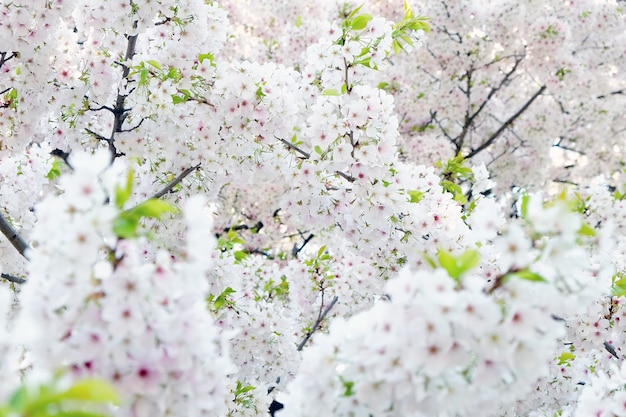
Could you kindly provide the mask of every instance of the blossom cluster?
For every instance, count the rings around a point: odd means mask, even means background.
[[[68,379],[94,376],[111,381],[125,398],[116,416],[183,415],[264,416],[273,400],[284,401],[288,416],[325,415],[621,415],[626,283],[626,204],[621,152],[624,146],[623,103],[623,10],[615,0],[563,2],[434,2],[413,8],[375,0],[360,5],[350,1],[288,2],[272,0],[225,2],[166,0],[47,1],[15,0],[0,7],[0,99],[0,220],[5,238],[0,244],[1,285],[0,334],[1,372],[0,397],[13,390],[18,375],[34,379],[64,370]]]

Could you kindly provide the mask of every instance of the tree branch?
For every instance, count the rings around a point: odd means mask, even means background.
[[[109,142],[112,140],[103,136],[88,128],[85,128],[85,131],[97,139],[102,141]]]
[[[12,283],[21,284],[25,283],[26,281],[25,279],[13,276],[5,273],[2,273],[1,272],[0,277]]]
[[[335,296],[322,312],[318,316],[318,317],[310,331],[306,334],[305,338],[301,341],[297,348],[298,351],[301,351],[305,345],[309,340],[313,334],[319,327],[321,323],[332,308],[338,300],[338,296]],[[323,299],[322,304],[323,306]],[[323,298],[323,292],[322,295]]]
[[[157,199],[160,198],[169,192],[187,176],[192,172],[200,168],[200,164],[196,165],[186,169],[179,175],[173,180],[169,183],[161,190],[152,196],[151,198]]]
[[[498,86],[491,88],[485,100],[481,103],[479,107],[473,114],[469,115],[469,104],[468,106],[468,110],[466,114],[462,132],[453,141],[456,146],[456,153],[460,152],[464,144],[465,138],[476,117],[481,113],[491,99],[510,79],[523,59],[523,56],[515,56],[515,62],[511,70],[507,72],[498,85]],[[469,102],[469,98],[471,85],[470,79],[472,72],[468,72],[467,93]]]
[[[281,138],[276,138],[291,149],[294,150],[299,153],[307,159],[311,158],[310,157],[310,154],[304,151],[295,145]]]
[[[464,159],[469,159],[490,146],[518,117],[525,112],[528,108],[534,101],[538,97],[543,93],[548,86],[544,85],[539,88],[539,90],[513,115],[494,133],[482,144],[477,148],[472,150]]]
[[[298,248],[297,242],[293,247],[292,250],[292,256],[297,259],[297,256],[304,248],[314,236],[314,234],[311,234],[306,238],[305,239],[302,233],[300,233],[300,236],[304,238],[304,241]]]
[[[352,182],[351,183],[356,181],[356,178],[340,171],[335,171],[335,173],[350,182]]]
[[[115,133],[124,131],[121,129],[130,109],[125,109],[125,100],[127,96],[126,94],[121,94],[118,89],[118,94],[116,98],[115,105],[113,108],[114,121],[110,137],[108,141],[109,149],[111,153],[111,161],[121,154],[119,154],[115,146]],[[127,38],[127,47],[124,59],[124,62],[129,62],[135,54],[137,35],[129,35]],[[130,72],[130,67],[124,64],[122,74],[122,80],[128,80]]]
[[[25,252],[31,248],[22,237],[18,233],[4,216],[0,212],[0,230],[17,251],[26,259],[29,260]]]

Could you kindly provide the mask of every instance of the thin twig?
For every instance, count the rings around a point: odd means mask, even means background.
[[[21,284],[25,283],[26,281],[25,279],[13,276],[5,273],[2,273],[1,272],[0,277],[12,283]]]
[[[464,159],[469,159],[488,147],[511,125],[512,125],[517,118],[526,111],[528,107],[532,104],[537,97],[543,93],[548,86],[544,85],[539,88],[539,90],[513,115],[494,133],[482,144],[477,148],[472,150]]]
[[[18,233],[4,216],[0,212],[0,230],[9,241],[20,254],[26,259],[28,258],[25,252],[31,248],[22,237]]]
[[[192,172],[200,168],[200,164],[196,165],[186,169],[179,175],[173,180],[169,183],[161,190],[152,196],[153,199],[157,199],[165,195],[184,179],[187,176]]]
[[[305,345],[312,336],[314,332],[318,329],[321,323],[332,308],[338,300],[338,296],[335,296],[322,312],[319,315],[316,321],[310,331],[306,334],[305,338],[301,341],[297,348],[298,351],[301,351]]]
[[[473,125],[476,118],[483,110],[495,94],[507,84],[519,65],[523,61],[523,56],[516,56],[514,66],[505,75],[500,81],[499,86],[491,88],[487,96],[473,114],[469,114],[470,107],[469,103],[465,119],[463,129],[460,135],[453,140],[456,146],[456,153],[460,152],[464,144],[466,136],[469,130]],[[473,69],[468,72],[467,80],[467,90],[468,102],[470,97],[471,83],[471,76]]]
[[[608,352],[613,356],[618,359],[621,359],[617,353],[615,347],[608,342],[609,341],[604,341],[603,345],[607,351]]]
[[[293,247],[292,250],[292,256],[297,259],[297,256],[309,242],[310,240],[314,238],[314,234],[311,234],[306,238],[305,239],[302,233],[300,233],[300,236],[304,238],[304,241],[298,248],[297,242]]]
[[[295,145],[281,138],[276,138],[284,144],[286,145],[293,150],[294,150],[302,155],[307,159],[309,159],[311,154],[304,151]]]
[[[345,179],[350,182],[355,182],[356,180],[356,178],[340,171],[335,171],[335,173]]]
[[[110,142],[110,139],[103,136],[88,128],[85,128],[85,131],[97,139],[102,141],[109,142]]]

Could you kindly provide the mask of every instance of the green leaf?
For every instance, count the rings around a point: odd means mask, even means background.
[[[327,89],[322,92],[322,96],[339,96],[339,92],[337,90],[333,89]]]
[[[248,257],[248,255],[245,251],[241,251],[241,250],[239,251],[235,251],[234,253],[235,263],[238,264]]]
[[[26,387],[22,386],[14,392],[9,399],[8,404],[11,409],[16,411],[21,410],[25,408],[29,401],[29,396],[28,391]]]
[[[257,100],[261,100],[262,98],[266,96],[266,95],[263,91],[262,85],[259,85],[255,93]]]
[[[61,173],[60,168],[61,170],[62,163],[59,159],[54,159],[52,163],[52,166],[49,171],[46,175],[46,178],[50,180],[54,180],[56,178],[60,177]]]
[[[590,225],[585,222],[584,221],[577,233],[582,236],[596,237],[596,231]]]
[[[144,62],[146,62],[155,68],[159,70],[161,70],[161,66],[160,65],[157,61],[153,60],[148,60]]]
[[[561,365],[568,364],[568,362],[576,358],[577,357],[573,354],[569,352],[564,352],[559,356],[558,361],[558,365]]]
[[[148,84],[148,80],[149,72],[148,70],[144,68],[139,72],[140,76],[140,78],[139,85],[143,86]]]
[[[522,196],[520,204],[520,213],[523,219],[527,219],[528,211],[529,197],[530,199],[529,195],[526,194]]]
[[[458,267],[456,258],[446,251],[442,249],[437,251],[437,256],[440,266],[447,271],[449,276],[458,281],[460,280],[460,271]]]
[[[240,381],[237,381],[237,386],[235,391],[235,395],[240,395],[246,393],[255,389],[255,387],[250,385],[244,386],[243,385]]]
[[[77,382],[60,395],[60,399],[69,399],[74,400],[112,403],[116,405],[120,403],[120,399],[114,388],[108,383],[104,381],[95,379],[85,379]]]
[[[117,208],[121,209],[130,197],[132,190],[133,172],[131,169],[127,174],[126,183],[123,188],[118,184],[116,184],[115,189],[115,204]]]
[[[342,380],[343,385],[344,387],[344,391],[343,396],[345,397],[349,397],[354,395],[354,382],[352,381],[348,381]]]
[[[394,39],[392,42],[392,48],[395,54],[398,55],[401,53],[404,48],[403,47],[398,41]]]
[[[458,259],[457,263],[462,273],[468,271],[477,267],[480,261],[480,255],[478,251],[469,249],[465,251]]]
[[[173,94],[172,96],[171,94],[172,102],[175,105],[188,101],[188,98],[187,98],[183,96],[179,96],[175,94]]]
[[[403,4],[404,12],[404,20],[407,20],[412,18],[413,17],[413,13],[409,3],[407,0],[404,0]]]
[[[475,250],[469,249],[457,258],[441,248],[437,253],[439,264],[447,271],[449,276],[458,282],[460,282],[462,275],[474,268],[479,264],[480,258],[479,252]]]
[[[356,65],[362,65],[368,68],[371,68],[371,56],[368,56],[364,58],[356,61],[353,63]],[[378,68],[373,68],[376,69]]]
[[[215,66],[214,61],[214,55],[210,53],[206,53],[204,54],[199,54],[198,56],[198,60],[201,64],[204,60],[207,60],[208,59],[211,66]]]
[[[321,156],[322,156],[324,152],[323,152],[322,148],[318,145],[317,145],[314,147],[314,151]]]
[[[348,21],[352,19],[360,10],[363,6],[362,4],[361,6],[360,6],[356,8],[350,13],[346,19]]]
[[[409,189],[408,194],[410,197],[409,203],[419,203],[422,199],[425,193],[417,190],[410,190]]]
[[[162,214],[167,213],[172,213],[178,210],[172,205],[164,200],[151,198],[141,203],[129,210],[130,213],[134,216],[144,217],[151,218],[160,218]]]
[[[351,25],[350,25],[353,30],[361,30],[365,28],[369,22],[370,21],[371,21],[373,17],[371,15],[367,14],[363,14],[356,17],[352,20]]]
[[[535,282],[547,282],[545,278],[544,278],[540,275],[527,269],[526,269],[518,271],[514,272],[513,272],[507,275],[505,278],[512,277],[516,277],[520,278],[524,280]]]
[[[121,238],[128,239],[132,238],[137,237],[137,229],[139,225],[139,219],[137,218],[123,216],[119,215],[113,222],[112,228],[115,235]]]
[[[160,218],[162,214],[170,212],[177,212],[176,208],[167,202],[159,199],[149,199],[128,210],[121,212],[113,222],[113,231],[119,238],[132,238],[137,236],[137,229],[142,218]]]
[[[225,306],[230,305],[232,305],[232,301],[231,303],[227,298],[231,295],[236,292],[235,290],[230,287],[227,287],[227,288],[223,290],[221,294],[217,297],[213,303],[214,309],[219,310]]]
[[[621,278],[620,278],[618,274],[614,279],[613,285],[611,290],[613,295],[618,297],[625,296],[626,296],[626,276]]]

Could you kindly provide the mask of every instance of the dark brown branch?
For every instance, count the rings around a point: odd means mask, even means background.
[[[85,131],[97,139],[102,141],[109,142],[112,140],[110,139],[105,137],[95,132],[88,128],[85,128]]]
[[[319,327],[326,316],[338,300],[338,296],[335,296],[322,312],[320,312],[317,319],[312,327],[305,337],[300,343],[297,348],[298,351],[301,351],[313,334]],[[322,303],[323,306],[323,300]]]
[[[508,71],[497,86],[492,88],[485,99],[474,113],[470,115],[469,112],[469,106],[466,114],[462,132],[457,138],[454,138],[453,143],[455,143],[457,153],[461,151],[464,144],[466,135],[472,126],[477,116],[483,111],[487,104],[491,99],[503,86],[507,84],[519,65],[523,59],[523,56],[516,56],[514,64],[510,71]],[[467,90],[468,102],[470,97],[471,80],[470,78],[472,73],[471,70],[468,74]]]
[[[309,236],[305,238],[304,237],[302,233],[300,233],[300,236],[304,238],[304,240],[302,244],[298,247],[299,246],[295,243],[292,249],[292,256],[296,259],[298,255],[310,241],[314,238],[314,234],[309,234]]]
[[[100,107],[94,108],[88,108],[89,111],[95,111],[106,110],[114,114],[115,114],[115,110],[114,109],[110,107],[105,105],[101,105]]]
[[[152,196],[151,198],[157,199],[163,196],[169,192],[187,176],[191,173],[199,168],[200,164],[196,165],[186,169],[179,175],[173,180],[169,183],[161,190]]]
[[[566,151],[577,153],[581,155],[585,155],[585,152],[580,150],[569,147],[565,145],[561,145],[561,140],[555,144],[551,146],[562,149]]]
[[[13,276],[5,273],[2,273],[1,272],[0,277],[12,283],[21,284],[25,283],[26,281],[25,279]]]
[[[620,90],[612,91],[605,95],[600,95],[595,98],[602,99],[603,99],[611,95],[618,95],[625,94],[626,90],[622,89]]]
[[[126,94],[122,94],[118,92],[113,110],[114,118],[113,126],[108,143],[111,154],[111,161],[121,154],[119,154],[115,146],[115,133],[124,131],[121,129],[130,109],[125,109],[125,100],[127,96]],[[130,62],[135,54],[137,35],[127,35],[128,42],[124,60],[124,62]],[[122,74],[122,79],[128,80],[130,72],[130,67],[124,64]]]
[[[30,248],[26,242],[18,233],[13,227],[7,219],[0,213],[0,231],[8,240],[19,253],[26,259],[28,259],[26,253]]]
[[[307,159],[309,159],[311,154],[304,151],[295,145],[281,138],[276,138],[291,149],[294,150],[299,153]]]
[[[436,118],[437,111],[431,111],[433,110],[430,111],[431,119],[436,123],[440,129],[440,130],[444,135],[451,143],[456,145],[454,139],[450,136],[442,125],[440,121]]]
[[[231,231],[247,230],[251,230],[255,233],[258,233],[264,226],[263,222],[262,221],[258,221],[257,223],[251,226],[250,226],[246,224],[241,224],[223,228],[224,233],[227,233]],[[220,234],[216,234],[216,237],[219,237]]]
[[[19,56],[17,52],[11,52],[11,53],[7,58],[7,52],[0,52],[0,68],[7,62],[12,59]]]
[[[126,129],[119,130],[121,131],[119,132],[130,132],[135,130],[139,128],[142,124],[145,119],[146,118],[142,118],[138,124],[130,128]]]
[[[472,150],[464,159],[469,159],[490,146],[506,129],[510,127],[519,116],[525,112],[528,108],[535,100],[540,95],[546,90],[547,86],[543,84],[539,89],[517,112],[513,115],[494,133],[482,144],[477,148]]]
[[[342,177],[348,181],[351,182],[355,182],[356,180],[356,178],[349,175],[340,171],[335,171],[336,174]]]
[[[604,341],[603,345],[606,350],[613,356],[618,359],[621,359],[617,353],[615,347],[608,342],[609,341]]]

